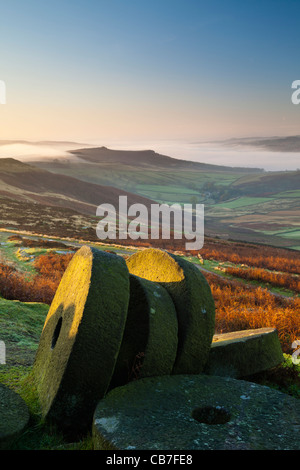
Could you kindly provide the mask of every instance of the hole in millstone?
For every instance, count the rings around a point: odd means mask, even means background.
[[[199,422],[211,425],[220,424],[224,424],[230,421],[231,416],[229,412],[225,408],[221,406],[205,406],[196,408],[192,412],[192,417]]]
[[[55,349],[54,348],[56,344],[61,330],[62,322],[62,317],[60,317],[55,328],[52,339],[51,345],[51,349]]]

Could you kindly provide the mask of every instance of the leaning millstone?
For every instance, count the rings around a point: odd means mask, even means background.
[[[246,330],[214,335],[208,360],[204,369],[204,374],[213,375],[226,376],[236,378],[244,377],[273,368],[283,362],[284,359],[276,328],[261,328],[257,329]]]
[[[56,424],[65,434],[78,434],[85,431],[90,425],[96,403],[106,392],[110,382],[121,343],[126,320],[129,297],[129,273],[124,258],[85,246],[74,255],[63,276],[50,307],[41,336],[34,364],[34,371],[43,417]]]
[[[114,389],[105,396],[98,404],[94,415],[92,433],[95,450],[173,450],[177,451],[208,450],[299,450],[300,400],[268,387],[241,380],[225,377],[209,376],[208,375],[175,375],[142,379]],[[183,458],[188,458],[188,451]]]
[[[215,311],[214,300],[209,286],[205,278],[196,266],[178,256],[156,249],[147,249],[132,255],[126,260],[129,272],[138,276],[161,284],[169,293],[174,303],[178,319],[178,346],[177,355],[172,373],[174,374],[197,373],[201,372],[207,360],[215,327]]]
[[[144,377],[158,375],[171,374],[176,356],[178,339],[178,327],[176,311],[173,303],[166,289],[159,284],[138,277],[130,274],[130,298],[126,324],[123,339],[111,384],[112,387],[126,384],[128,381]]]
[[[4,385],[0,383],[0,450],[10,449],[14,442],[24,430],[28,424],[30,415],[29,416],[29,411],[27,406],[23,399],[15,392]]]

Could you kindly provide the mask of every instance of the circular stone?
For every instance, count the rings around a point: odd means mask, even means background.
[[[173,303],[167,291],[161,285],[130,274],[130,298],[125,329],[123,339],[111,384],[112,387],[123,385],[134,379],[150,376],[170,374],[172,370],[176,356],[178,339],[178,328],[176,311]]]
[[[130,273],[161,284],[170,294],[176,309],[178,321],[178,346],[177,355],[172,374],[196,374],[201,373],[208,357],[215,328],[215,311],[214,300],[209,286],[205,278],[196,266],[178,256],[156,249],[147,249],[131,255],[126,261]]]
[[[26,404],[22,398],[15,392],[2,384],[0,384],[0,450],[9,449],[14,441],[26,427],[29,421],[29,412]]]
[[[244,330],[214,335],[208,359],[203,372],[208,375],[214,375],[241,378],[272,368],[283,362],[284,359],[280,342],[278,338],[277,329],[267,327],[264,328]]]
[[[33,368],[37,384],[37,388],[43,416],[56,424],[64,433],[77,434],[83,432],[91,425],[93,412],[98,401],[106,392],[110,382],[121,343],[126,320],[129,297],[129,273],[123,258],[85,246],[74,255],[63,276],[50,307],[41,336]]]
[[[229,378],[202,375],[177,375],[142,379],[112,390],[99,402],[94,415],[93,428],[94,449],[117,450],[213,450],[299,450],[300,400],[270,388],[241,380]]]

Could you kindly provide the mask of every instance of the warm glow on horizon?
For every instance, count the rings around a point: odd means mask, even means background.
[[[107,146],[112,141],[153,142],[169,140],[187,142],[257,136],[285,136],[299,134],[300,106],[293,105],[291,98],[293,81],[299,79],[296,58],[298,32],[297,15],[299,8],[294,2],[282,5],[266,2],[258,5],[216,0],[214,7],[198,0],[190,0],[188,9],[185,2],[154,1],[147,5],[129,1],[125,4],[119,0],[109,3],[91,0],[88,5],[81,1],[71,11],[67,0],[55,0],[48,5],[30,1],[18,5],[18,15],[12,3],[3,4],[1,14],[3,21],[0,33],[1,49],[1,80],[6,84],[6,104],[0,105],[0,140],[99,142]]]

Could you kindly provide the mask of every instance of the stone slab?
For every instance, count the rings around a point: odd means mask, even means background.
[[[146,249],[131,255],[126,261],[130,273],[160,284],[167,290],[173,301],[177,313],[178,323],[178,350],[172,374],[193,373],[197,374],[201,372],[207,360],[215,327],[215,311],[214,300],[209,286],[203,274],[191,263],[180,257],[158,249]]]
[[[0,450],[6,450],[10,449],[13,443],[27,426],[30,418],[28,407],[22,398],[15,392],[4,385],[0,383]]]
[[[276,390],[249,382],[226,377],[201,375],[176,375],[142,379],[111,391],[99,402],[94,415],[92,436],[95,450],[176,450],[180,451],[197,450],[299,450],[300,410],[300,401]]]
[[[270,369],[280,364],[284,359],[280,343],[278,337],[277,330],[273,328],[261,328],[257,329],[244,330],[221,334],[215,334],[213,338],[208,360],[204,369],[204,373],[208,375],[213,375],[226,376],[236,378],[240,378]]]
[[[105,395],[113,373],[125,326],[129,299],[129,272],[123,258],[84,245],[73,257],[64,274],[57,290],[45,321],[38,348],[33,369],[43,416],[54,424],[67,435],[84,433],[90,427],[94,410],[99,399]]]
[[[176,311],[171,298],[165,288],[157,283],[146,280],[130,274],[130,298],[125,329],[120,350],[111,384],[111,387],[123,385],[132,380],[144,377],[160,375],[171,374],[176,357],[178,340],[178,327]]]

